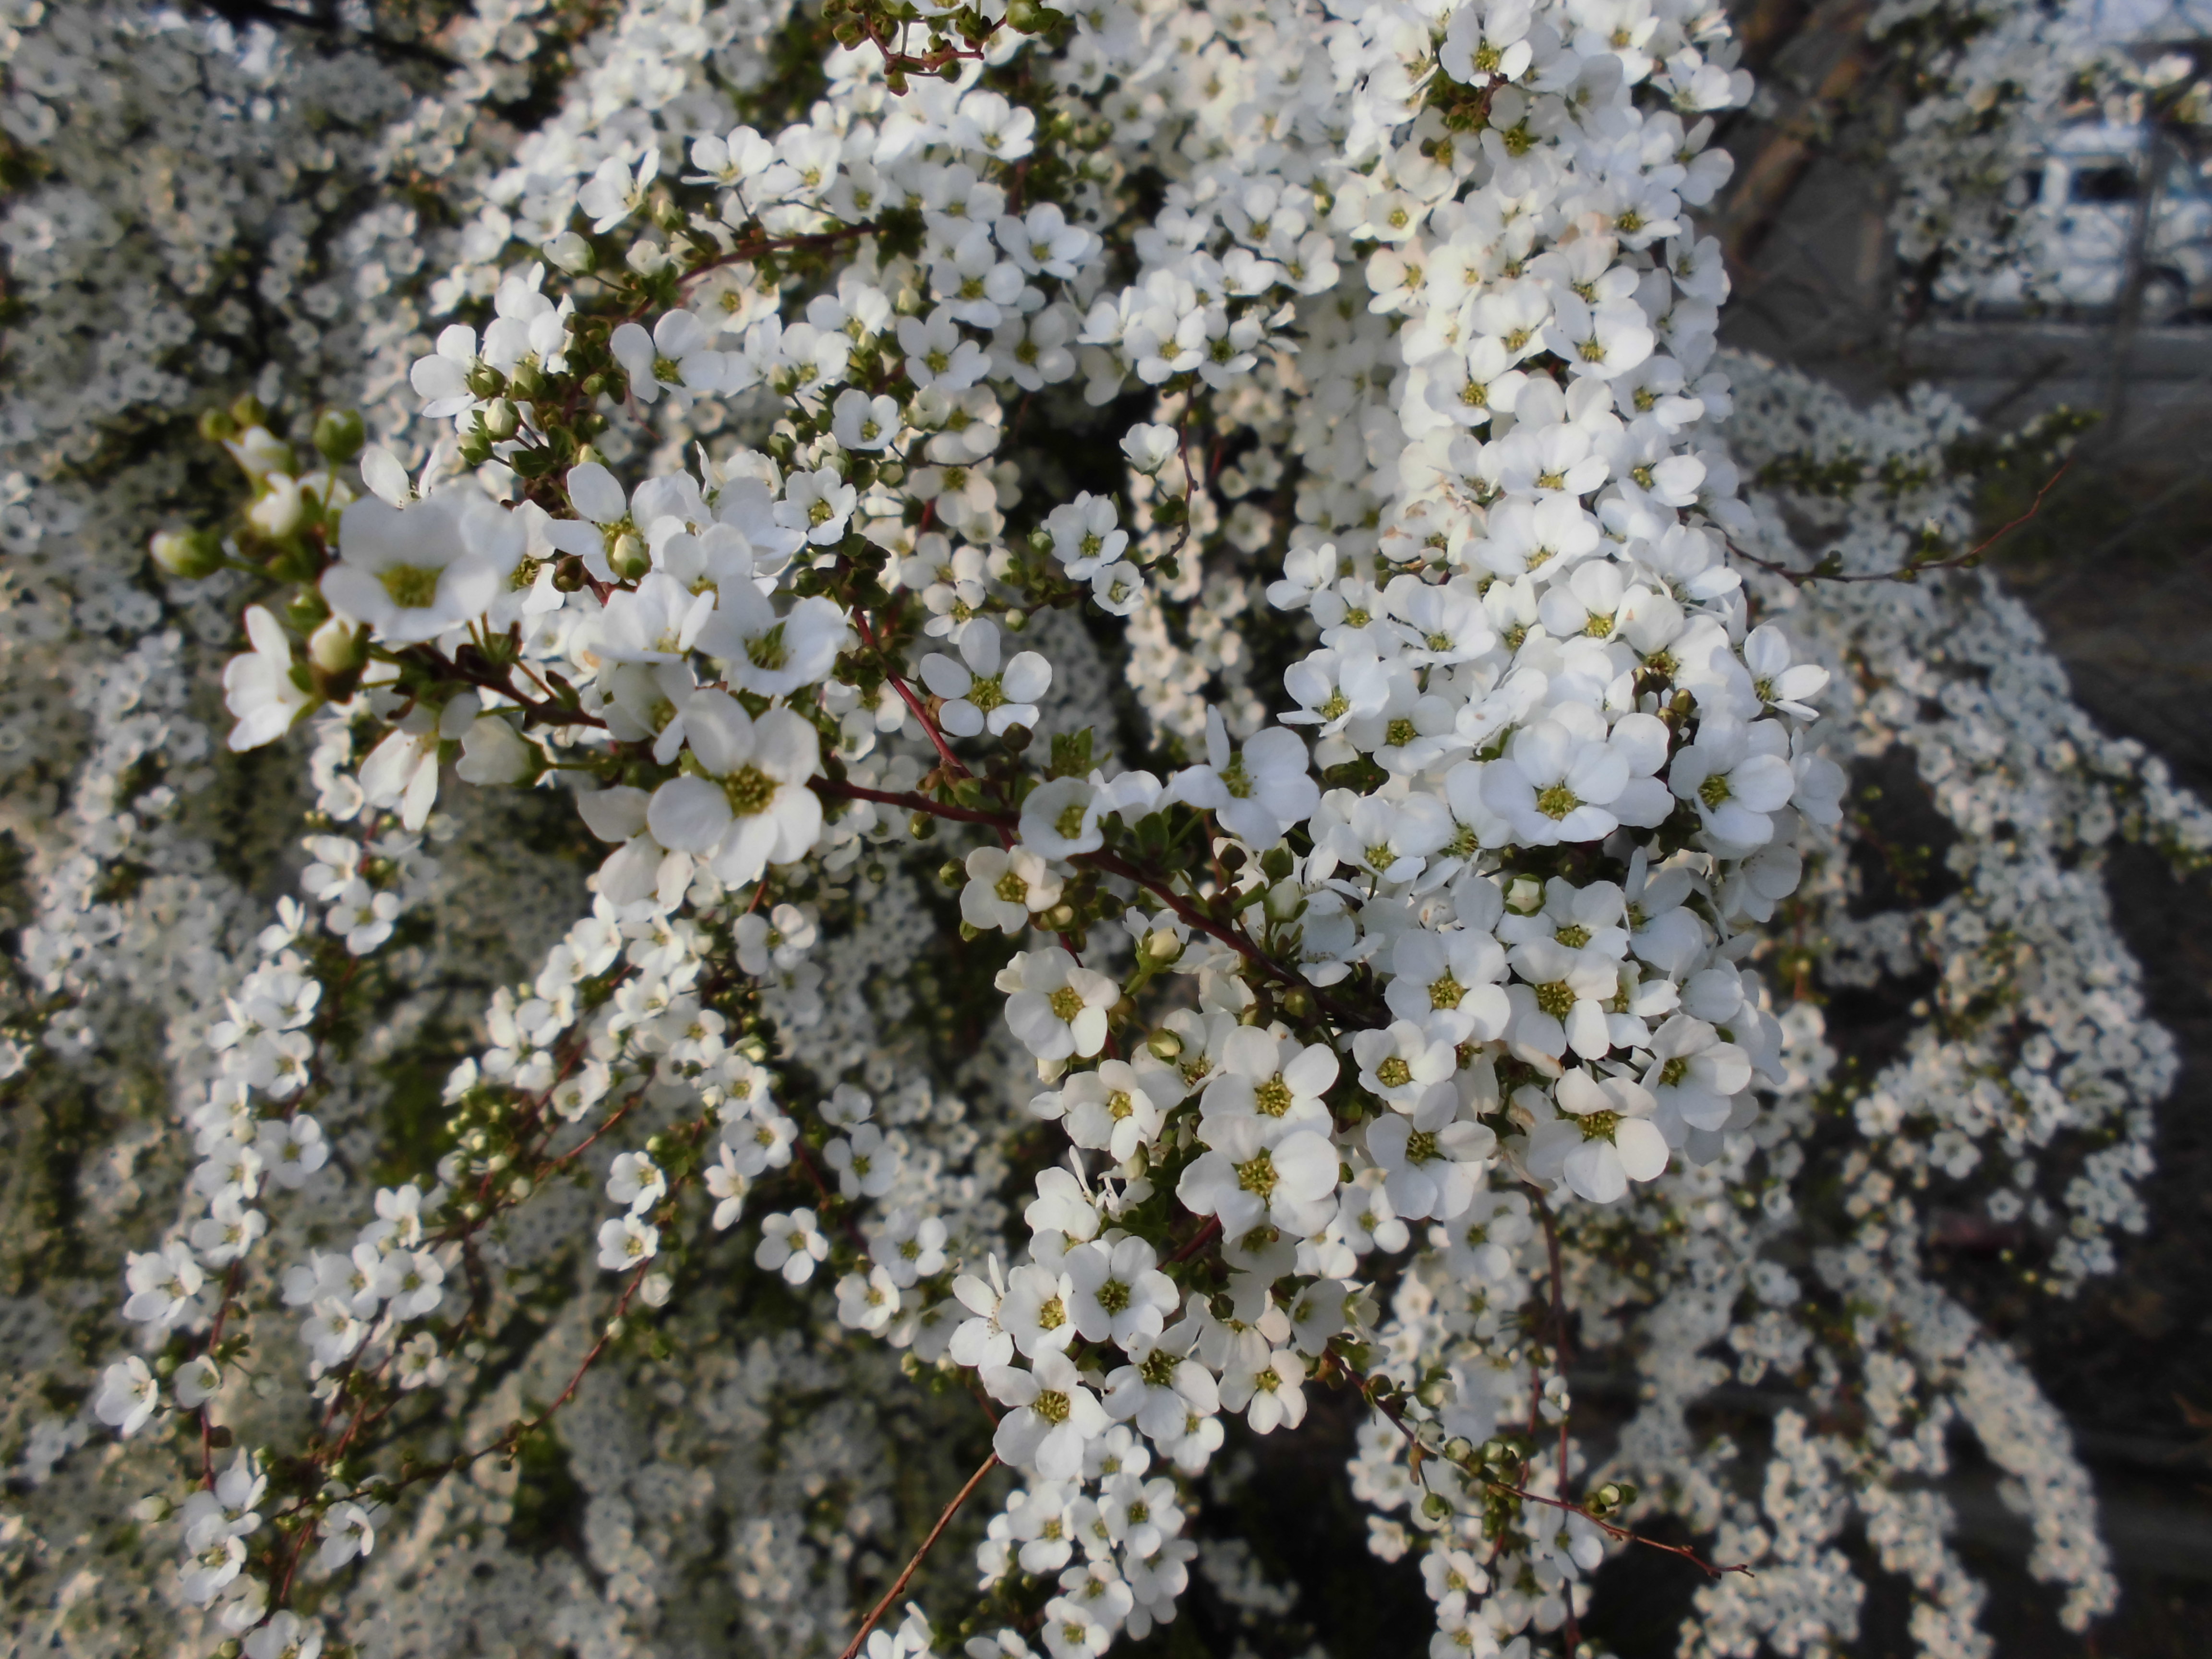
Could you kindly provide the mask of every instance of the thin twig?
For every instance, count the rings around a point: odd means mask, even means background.
[[[865,1619],[842,1655],[840,1659],[855,1659],[869,1633],[903,1590],[962,1506],[999,1461],[995,1452],[988,1455],[942,1511],[936,1523],[900,1575]]]
[[[1794,569],[1753,554],[1729,538],[1728,546],[1739,556],[1753,565],[1788,580],[1799,586],[1818,580],[1856,584],[1912,579],[1925,572],[1945,570],[1969,563],[2003,538],[2038,516],[2047,496],[2064,476],[2072,463],[2070,456],[2038,491],[2028,508],[1972,548],[1946,559],[1903,566],[1886,572],[1849,574],[1821,568]]]
[[[1713,1578],[1734,1572],[1755,1577],[1747,1563],[1716,1567],[1686,1547],[1666,1544],[1605,1520],[1584,1507],[1563,1498],[1547,1496],[1455,1465],[1492,1489],[1528,1502],[1580,1516],[1617,1540],[1633,1542],[1684,1559]],[[1323,1354],[1379,1413],[1401,1431],[1419,1455],[1429,1455],[1395,1400],[1371,1378],[1355,1370],[1333,1345]]]

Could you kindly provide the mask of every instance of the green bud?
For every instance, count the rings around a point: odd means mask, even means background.
[[[927,812],[918,811],[910,815],[908,825],[909,833],[915,839],[924,841],[933,838],[936,832],[937,821],[934,816]]]
[[[580,590],[586,584],[587,572],[580,558],[572,555],[564,556],[557,562],[553,578],[553,585],[557,592],[574,592]]]
[[[1182,1042],[1179,1036],[1170,1030],[1160,1030],[1153,1032],[1146,1039],[1146,1048],[1157,1058],[1164,1061],[1174,1061],[1182,1052]]]
[[[512,402],[503,398],[495,399],[487,405],[483,413],[483,429],[495,441],[503,441],[512,438],[520,428],[519,412]]]
[[[198,428],[202,437],[211,442],[227,441],[237,435],[239,426],[228,412],[219,409],[211,409],[203,412],[198,420]]]
[[[326,463],[334,467],[353,460],[362,452],[366,440],[363,421],[357,410],[326,409],[319,415],[313,428],[312,442]]]
[[[309,635],[327,620],[331,614],[329,605],[315,586],[301,586],[286,605],[286,620],[296,631]]]
[[[340,618],[331,617],[315,629],[307,641],[307,655],[315,666],[333,676],[361,669],[368,661],[368,643],[366,631]]]
[[[234,402],[230,410],[231,418],[236,428],[246,428],[265,425],[267,419],[267,411],[260,401],[251,393],[242,395]]]
[[[478,362],[467,371],[465,382],[471,394],[480,398],[489,398],[500,395],[506,388],[506,377],[488,363]]]
[[[526,361],[516,366],[508,376],[508,390],[513,396],[526,401],[535,399],[544,392],[546,383],[543,372],[536,364]]]
[[[210,531],[200,530],[183,532],[162,532],[151,538],[150,554],[157,566],[171,576],[191,580],[203,580],[222,568],[225,556],[221,539]]]
[[[957,890],[963,887],[967,879],[964,866],[959,860],[949,860],[939,867],[938,874],[940,883],[948,888]]]
[[[1005,748],[1011,753],[1019,755],[1029,747],[1034,736],[1030,728],[1021,724],[1016,724],[1009,726],[1002,735],[1000,740]]]

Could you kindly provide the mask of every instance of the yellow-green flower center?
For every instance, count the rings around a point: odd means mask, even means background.
[[[767,809],[775,793],[775,782],[755,765],[747,763],[721,779],[721,787],[733,814],[741,817],[755,816]]]
[[[394,604],[404,609],[428,608],[434,605],[441,571],[434,568],[395,563],[379,573],[379,580]]]

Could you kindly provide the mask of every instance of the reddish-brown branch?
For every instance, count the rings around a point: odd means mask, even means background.
[[[1653,1540],[1598,1516],[1585,1507],[1563,1498],[1546,1496],[1470,1469],[1462,1471],[1497,1492],[1528,1502],[1578,1515],[1617,1540],[1630,1542],[1680,1557],[1715,1579],[1730,1572],[1754,1576],[1747,1563],[1716,1567],[1689,1548]],[[1407,1440],[1418,1458],[1429,1455],[1389,1391],[1355,1369],[1333,1345],[1322,1356],[1322,1364],[1334,1365]]]
[[[936,1523],[893,1584],[869,1613],[842,1653],[840,1659],[854,1659],[869,1634],[910,1582],[919,1567],[949,1526],[957,1513],[999,1461],[995,1452],[986,1458],[941,1513]]]
[[[2072,464],[2070,456],[2041,486],[2027,509],[1972,548],[1945,559],[1902,566],[1885,572],[1850,574],[1819,569],[1794,569],[1751,553],[1730,539],[1728,544],[1735,555],[1756,567],[1784,578],[1799,586],[1815,580],[1853,584],[1916,579],[1921,573],[1946,570],[1971,563],[1997,542],[2039,516],[2045,498],[2062,479]]]

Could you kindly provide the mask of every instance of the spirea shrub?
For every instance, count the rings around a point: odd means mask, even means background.
[[[1975,469],[2035,460],[1930,398],[1860,412],[1794,374],[1715,350],[1729,277],[1695,219],[1729,174],[1713,123],[1751,95],[1719,14],[1638,0],[1254,6],[483,2],[473,12],[249,29],[128,1],[50,9],[9,10],[5,678],[10,899],[7,1596],[21,1645],[81,1653],[1090,1654],[1170,1637],[1194,1595],[1269,1647],[1296,1621],[1245,1488],[1316,1413],[1347,1424],[1370,1567],[1417,1559],[1442,1656],[1574,1653],[1607,1553],[1650,1546],[1699,1584],[1686,1654],[1826,1653],[1852,1637],[1871,1566],[1908,1577],[1923,1652],[1987,1653],[1938,1478],[1962,1429],[2003,1472],[2075,1628],[2113,1605],[2088,1486],[2056,1411],[1922,1255],[1937,1210],[2007,1230],[2024,1283],[2062,1297],[2112,1266],[2173,1060],[2109,921],[2098,854],[2121,834],[2201,864],[2212,825],[2148,757],[2087,723],[2026,616],[1971,564]],[[1902,758],[1946,832],[1924,880],[1889,882],[1848,771]],[[1874,1066],[1822,998],[1902,984],[1917,1000]],[[1747,1450],[1690,1415],[1729,1381],[1777,1401],[1769,1443]],[[1612,1376],[1637,1404],[1594,1439],[1575,1389]]]

